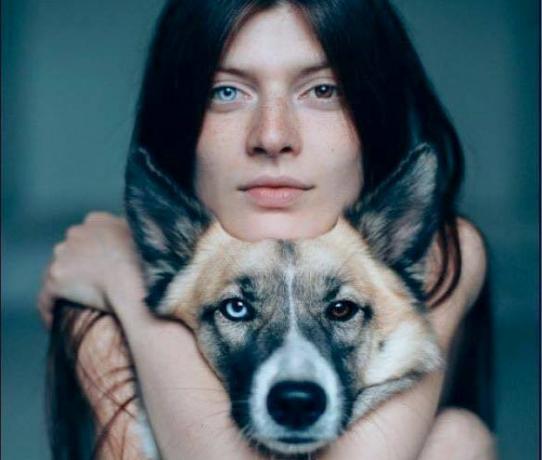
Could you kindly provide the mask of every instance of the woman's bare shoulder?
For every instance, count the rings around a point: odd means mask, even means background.
[[[439,338],[440,343],[444,350],[448,348],[460,322],[476,300],[483,286],[486,274],[487,262],[485,244],[481,233],[473,223],[463,218],[457,218],[457,226],[460,252],[461,256],[461,268],[459,280],[455,288],[447,298],[430,310],[429,317]],[[432,252],[437,255],[430,264],[434,269],[439,267],[437,259],[443,260],[438,256],[438,250]]]
[[[458,294],[462,295],[465,301],[465,306],[467,310],[475,301],[479,294],[485,280],[487,268],[487,253],[484,239],[479,229],[471,222],[464,218],[457,218],[457,224],[461,254],[461,275],[457,289],[459,290]]]

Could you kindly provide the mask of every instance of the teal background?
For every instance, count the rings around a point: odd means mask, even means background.
[[[120,212],[123,170],[147,44],[162,0],[71,1],[65,0],[3,0],[2,5],[2,405],[2,459],[48,459],[43,406],[44,394],[43,383],[46,336],[35,310],[35,297],[53,245],[60,240],[67,226],[80,221],[88,211],[98,209]],[[496,353],[497,436],[502,459],[536,459],[539,455],[539,350],[539,139],[540,114],[539,69],[540,10],[537,0],[396,0],[428,72],[465,145],[467,172],[461,200],[461,210],[481,228],[488,240],[494,302]]]

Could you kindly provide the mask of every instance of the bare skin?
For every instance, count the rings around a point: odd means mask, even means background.
[[[264,238],[310,238],[330,230],[346,205],[356,198],[363,184],[361,165],[362,146],[333,87],[337,84],[317,40],[293,8],[283,5],[253,16],[230,43],[215,79],[213,100],[205,117],[197,148],[195,186],[199,197],[232,235],[250,242]],[[229,405],[224,389],[198,352],[191,332],[178,324],[153,318],[143,303],[144,288],[136,254],[126,221],[104,213],[91,214],[83,224],[69,229],[66,240],[57,246],[39,299],[40,311],[49,324],[53,298],[62,297],[103,310],[109,304],[120,322],[134,360],[145,403],[161,453],[165,459],[253,459],[259,457],[241,437],[228,415]],[[474,415],[462,412],[446,412],[434,419],[443,381],[442,373],[431,374],[410,390],[386,402],[369,416],[357,422],[345,435],[319,456],[325,459],[450,459],[450,444],[454,445],[456,459],[491,459],[491,435]],[[83,386],[102,424],[110,417],[113,406],[103,395],[117,383],[110,372],[121,364],[131,364],[122,342],[118,325],[109,317],[102,319],[84,340],[79,359]],[[430,314],[442,348],[446,351],[462,318],[479,293],[485,274],[485,253],[480,236],[469,222],[459,221],[463,266],[462,278],[453,295]],[[112,426],[103,458],[145,458],[133,429],[136,406],[133,402]],[[242,187],[263,175],[277,177],[286,175],[308,186],[284,205],[257,198],[270,192],[262,189],[250,195]],[[130,396],[131,386],[118,387],[113,393],[118,402]],[[432,273],[438,273],[440,255],[434,248],[431,259]],[[474,440],[468,447],[463,441],[464,432],[474,433]],[[325,64],[309,73],[302,71],[316,64]],[[242,73],[226,71],[234,67]],[[131,447],[122,449],[123,441]]]
[[[339,94],[338,83],[319,42],[298,12],[290,6],[284,5],[260,13],[250,18],[233,38],[224,55],[214,80],[211,101],[205,116],[197,148],[195,183],[197,195],[215,215],[227,232],[240,240],[253,241],[267,238],[288,239],[316,237],[330,230],[345,207],[356,199],[362,187],[361,144]],[[245,186],[262,177],[271,178],[289,178],[301,182],[305,187],[295,188],[295,197],[290,201],[274,203],[263,198],[272,191],[263,187],[247,191]]]

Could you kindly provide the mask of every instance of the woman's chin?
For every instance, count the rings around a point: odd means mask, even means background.
[[[315,238],[331,230],[337,222],[338,216],[331,216],[319,215],[315,212],[310,215],[306,214],[298,213],[269,212],[264,214],[252,213],[240,216],[236,219],[231,219],[221,220],[221,223],[226,232],[236,238],[246,241],[252,242],[267,239],[282,239],[286,240]]]

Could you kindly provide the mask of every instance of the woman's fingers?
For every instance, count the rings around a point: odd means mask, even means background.
[[[129,228],[125,220],[105,212],[93,212],[88,214],[82,223],[68,227],[64,240],[54,246],[52,257],[44,273],[42,288],[38,295],[38,309],[45,324],[49,327],[52,321],[55,299],[62,298],[84,305],[104,310],[108,309],[107,299],[110,289],[115,290],[118,278],[123,278],[123,283],[134,286],[141,283],[139,267]],[[131,279],[125,281],[126,276]]]

